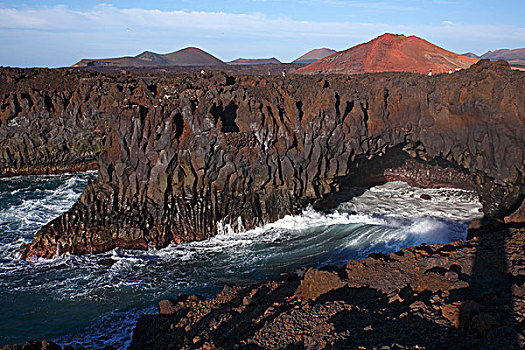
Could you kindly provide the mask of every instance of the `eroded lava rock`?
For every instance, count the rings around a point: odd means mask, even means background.
[[[487,217],[502,217],[519,207],[524,196],[525,94],[525,74],[511,70],[507,64],[482,61],[469,69],[457,73],[430,77],[407,73],[388,73],[354,76],[239,77],[233,78],[220,73],[214,76],[140,79],[125,86],[109,82],[106,88],[134,96],[126,102],[111,99],[116,110],[99,162],[99,181],[88,186],[73,208],[41,229],[32,243],[24,249],[24,256],[54,256],[57,251],[77,254],[106,251],[115,247],[142,248],[206,239],[215,233],[219,221],[248,228],[298,212],[308,203],[316,203],[321,209],[337,205],[350,185],[369,186],[389,180],[404,180],[414,185],[426,187],[449,185],[477,190]]]
[[[176,299],[164,300],[160,304],[169,305],[170,311],[163,314],[142,316],[135,327],[130,349],[238,349],[450,349],[519,349],[525,346],[525,310],[524,261],[525,229],[504,228],[470,240],[443,245],[412,247],[388,255],[378,254],[359,261],[351,260],[343,269],[319,270],[311,269],[304,277],[245,286],[227,286],[214,298],[209,300],[196,296],[180,296]],[[327,289],[326,280],[334,282]]]

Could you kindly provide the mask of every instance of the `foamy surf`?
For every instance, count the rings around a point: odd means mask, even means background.
[[[103,254],[82,256],[63,255],[56,258],[29,263],[15,258],[21,243],[28,242],[40,227],[70,207],[94,174],[37,177],[22,177],[0,180],[0,297],[9,301],[8,310],[0,315],[0,343],[23,342],[27,337],[53,339],[63,344],[71,343],[89,348],[98,348],[108,345],[125,348],[129,345],[132,327],[140,314],[153,311],[156,300],[182,293],[199,293],[210,297],[226,283],[244,284],[279,277],[299,266],[342,265],[352,258],[362,258],[373,252],[392,252],[411,245],[442,243],[464,238],[469,220],[480,215],[481,206],[473,192],[449,189],[426,190],[413,188],[404,183],[396,182],[372,188],[362,195],[342,204],[334,212],[324,213],[307,207],[301,215],[290,216],[254,229],[236,233],[226,225],[222,225],[217,235],[208,240],[143,251],[133,251],[118,249]],[[430,201],[420,198],[422,194],[430,195]]]

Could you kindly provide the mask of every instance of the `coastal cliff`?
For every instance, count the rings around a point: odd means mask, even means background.
[[[500,218],[515,210],[524,199],[525,74],[511,70],[507,63],[481,61],[467,70],[430,77],[407,73],[386,73],[352,76],[230,77],[224,74],[138,79],[121,82],[98,76],[91,84],[93,107],[82,114],[95,125],[97,120],[108,124],[97,140],[106,140],[98,160],[99,182],[89,185],[73,208],[41,229],[31,244],[23,248],[24,257],[38,256],[47,257],[66,252],[77,254],[106,251],[115,247],[142,248],[206,239],[216,233],[220,223],[246,229],[298,212],[309,203],[323,209],[332,208],[345,198],[347,188],[356,186],[365,187],[390,180],[402,180],[421,187],[451,186],[476,189],[487,217]],[[3,119],[2,131],[14,120],[12,116]]]

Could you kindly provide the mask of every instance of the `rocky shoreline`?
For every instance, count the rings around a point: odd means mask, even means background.
[[[342,269],[332,268],[300,270],[286,281],[270,282],[247,286],[226,286],[215,298],[208,300],[199,296],[179,295],[177,299],[163,300],[159,303],[159,314],[142,316],[136,325],[130,349],[245,349],[447,349],[451,347],[458,349],[519,349],[525,347],[525,229],[507,227],[500,230],[485,232],[470,240],[441,245],[411,247],[389,255],[377,254],[359,261],[352,260]]]
[[[472,238],[454,243],[411,247],[389,255],[375,254],[359,261],[351,260],[342,268],[333,267],[298,269],[283,280],[243,286],[226,286],[215,298],[207,299],[198,295],[180,295],[176,298],[160,300],[158,314],[141,316],[134,330],[130,349],[427,349],[447,349],[452,346],[456,349],[522,349],[525,345],[525,223],[523,215],[506,220],[515,222],[494,224],[470,231]],[[62,349],[54,343],[37,341],[24,344],[5,346],[2,350]],[[74,349],[70,345],[63,349]]]
[[[507,64],[481,61],[466,71],[432,77],[403,73],[368,74],[357,76],[232,77],[221,73],[156,78],[53,70],[0,70],[0,173],[4,176],[92,167],[98,158],[99,181],[89,185],[73,208],[41,229],[31,244],[23,247],[23,257],[53,257],[57,251],[78,254],[102,252],[118,247],[144,249],[208,238],[216,232],[218,221],[248,229],[299,211],[308,203],[326,211],[347,199],[349,188],[368,186],[399,179],[420,187],[454,186],[478,191],[486,221],[473,223],[469,240],[449,244],[413,247],[388,255],[379,254],[335,268],[301,270],[284,281],[274,281],[248,286],[227,286],[217,297],[207,300],[198,296],[182,296],[159,303],[159,315],[142,316],[134,331],[131,349],[200,348],[314,348],[425,348],[429,349],[456,348],[516,349],[525,346],[525,238],[524,220],[525,177],[525,73],[511,71]],[[52,349],[51,345],[37,343],[5,349]]]

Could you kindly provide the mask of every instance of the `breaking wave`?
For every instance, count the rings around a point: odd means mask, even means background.
[[[464,238],[469,221],[480,216],[481,205],[473,192],[453,189],[416,189],[398,181],[375,187],[341,205],[332,213],[322,213],[307,207],[301,215],[290,216],[254,229],[237,233],[224,224],[218,235],[208,240],[143,251],[115,250],[103,254],[83,256],[64,255],[54,259],[29,263],[16,258],[20,244],[29,242],[40,227],[70,207],[90,180],[97,176],[93,173],[70,175],[15,178],[0,180],[0,296],[4,312],[0,316],[0,344],[18,342],[38,338],[54,339],[60,343],[96,348],[110,345],[125,349],[129,345],[132,327],[141,314],[154,312],[156,300],[184,293],[199,293],[211,297],[225,284],[245,284],[279,277],[300,266],[343,265],[350,259],[359,259],[373,252],[389,253],[408,246],[448,242]],[[430,195],[430,200],[421,199],[422,194]]]

